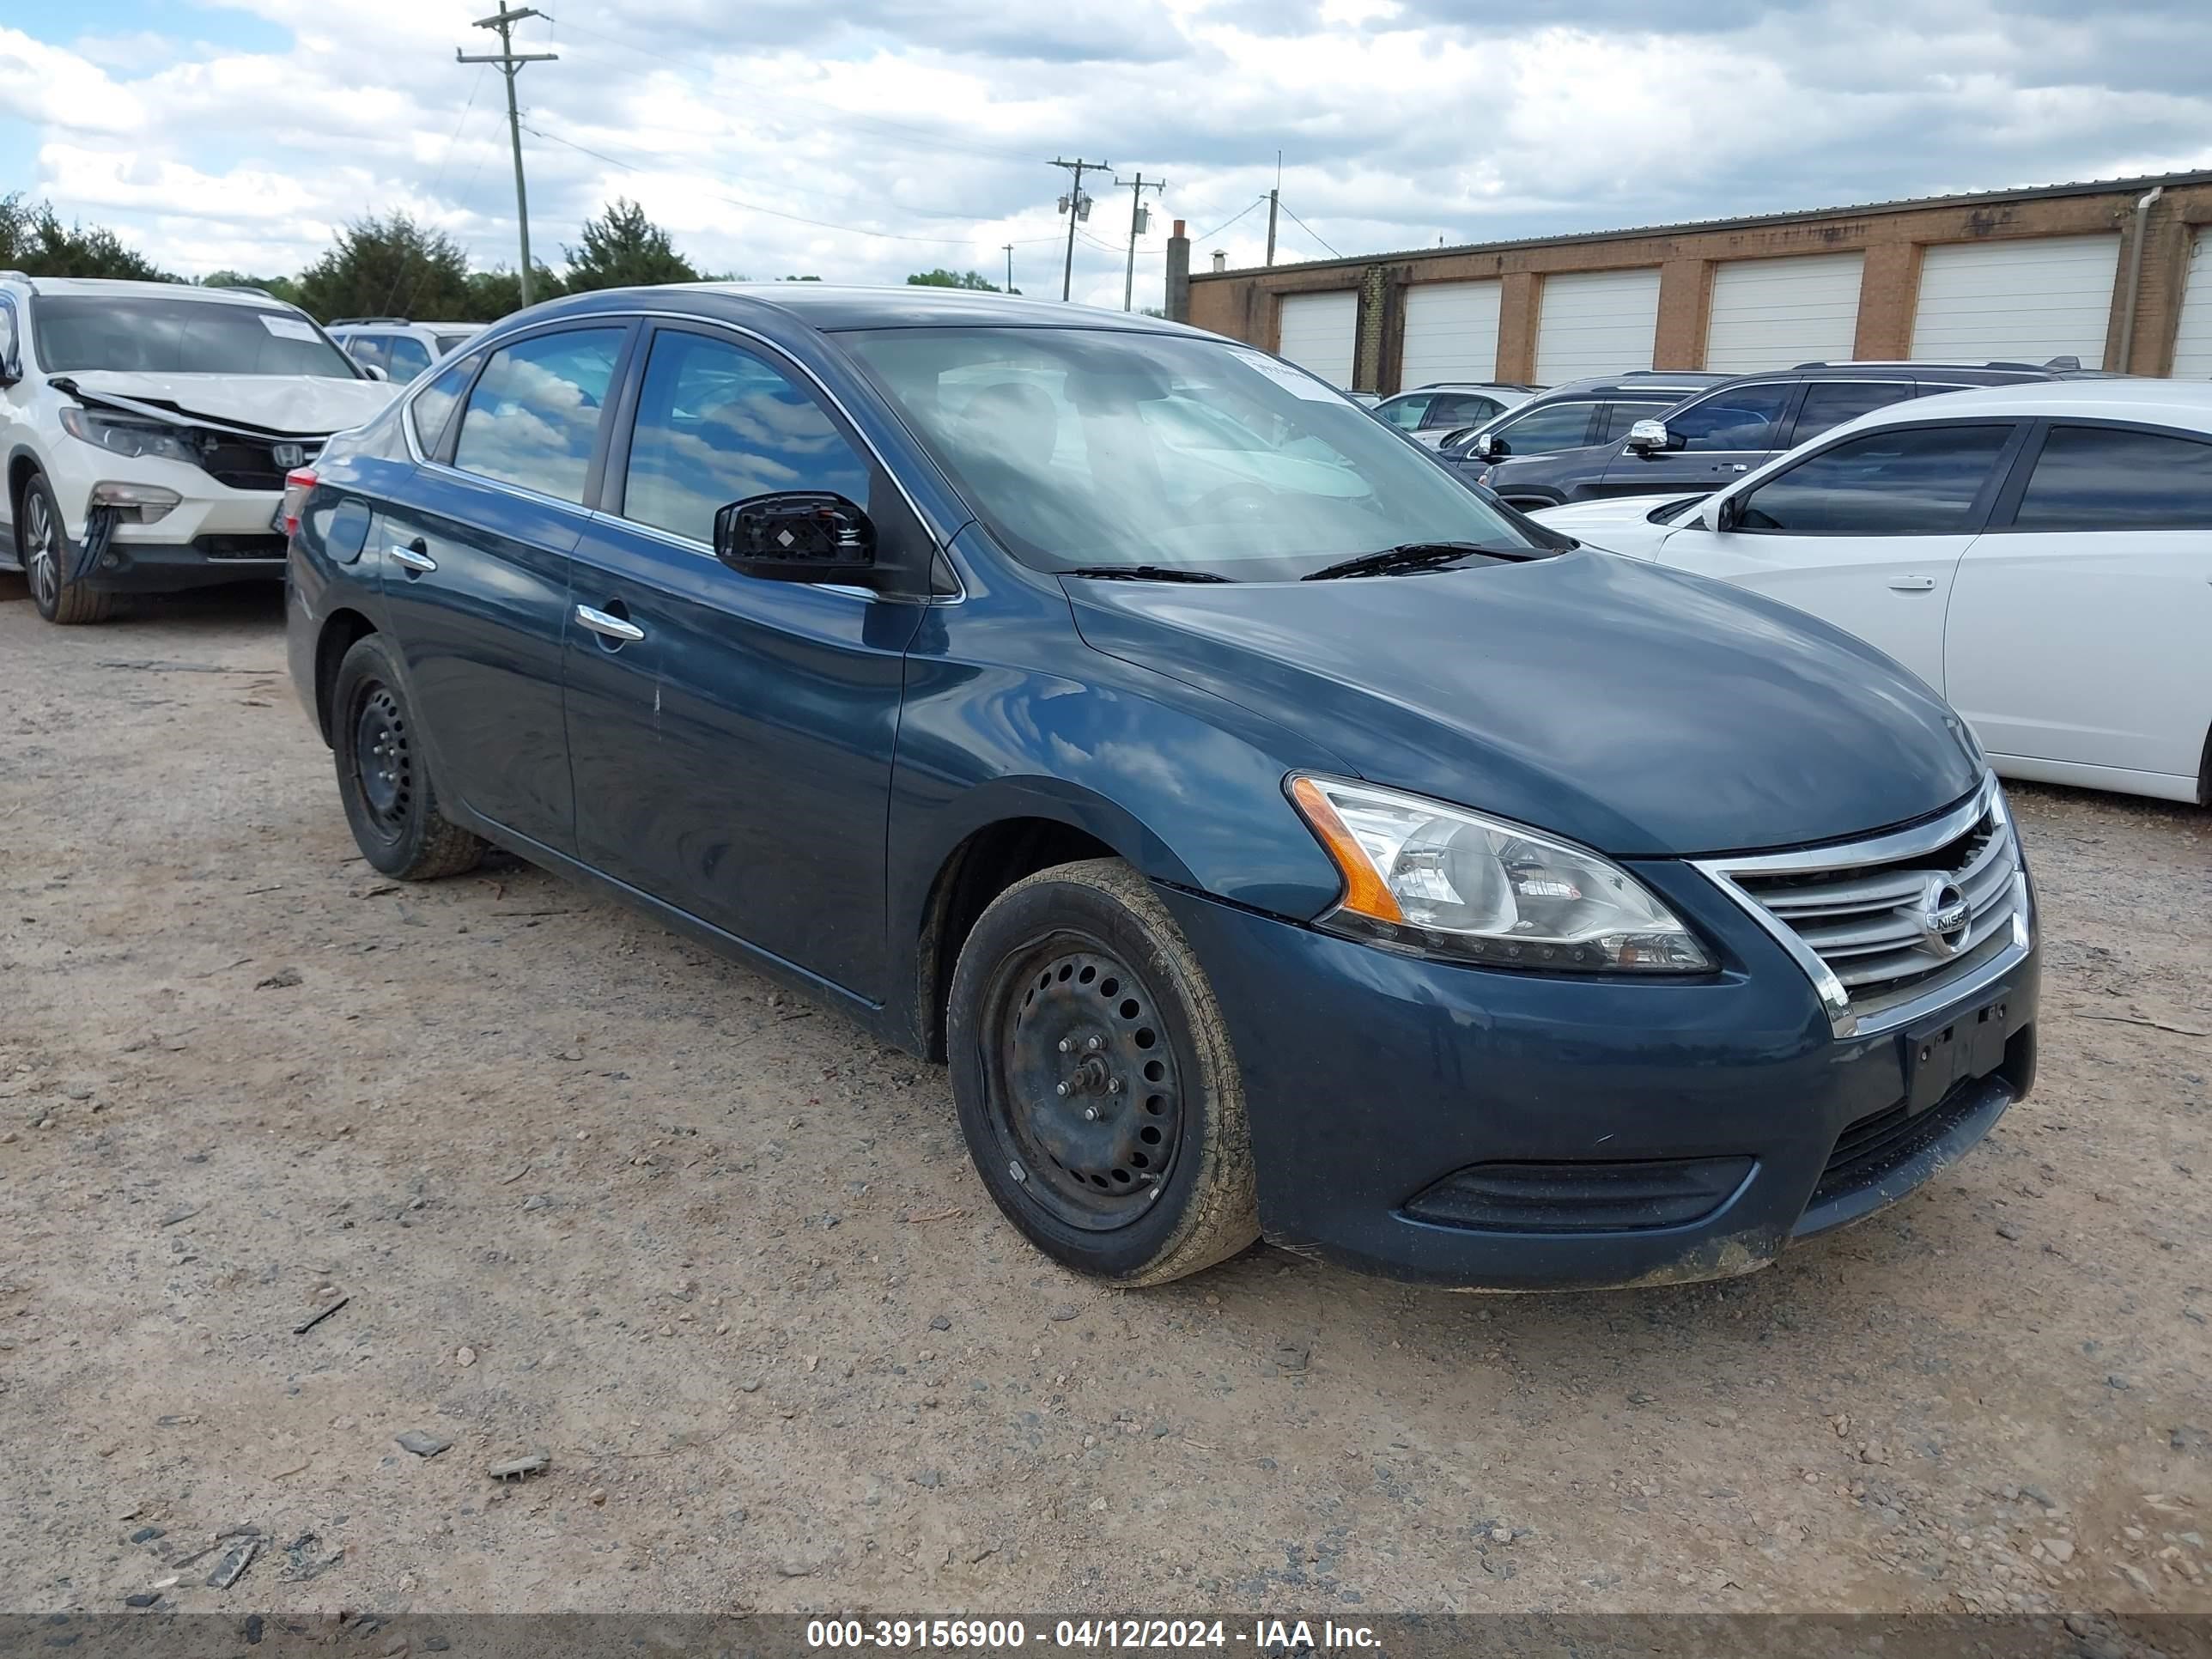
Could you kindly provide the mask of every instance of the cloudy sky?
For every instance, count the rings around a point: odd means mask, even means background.
[[[521,75],[535,250],[550,262],[608,197],[638,198],[702,268],[883,282],[941,264],[1003,276],[1007,243],[1026,291],[1058,293],[1063,234],[1055,156],[1110,159],[1120,178],[1166,178],[1154,232],[1139,244],[1137,302],[1158,304],[1166,220],[1188,220],[1201,269],[1212,248],[1257,264],[1280,151],[1284,260],[2212,166],[2212,3],[2194,0],[1922,0],[1888,8],[1808,0],[553,0],[519,31],[520,49],[560,54]],[[453,59],[490,46],[481,0],[9,0],[0,6],[0,187],[51,198],[64,215],[110,225],[171,270],[290,271],[311,259],[348,217],[403,209],[451,233],[480,264],[514,263],[514,203],[499,75]],[[1075,248],[1075,297],[1119,305],[1131,195],[1102,182]]]

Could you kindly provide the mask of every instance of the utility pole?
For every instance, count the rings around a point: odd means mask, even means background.
[[[557,53],[518,53],[514,51],[511,33],[514,23],[543,15],[532,6],[510,9],[507,0],[500,0],[501,9],[495,15],[476,21],[471,27],[497,30],[502,49],[496,54],[466,55],[455,49],[459,63],[496,64],[501,70],[505,78],[518,209],[520,250],[520,293],[522,305],[526,307],[532,302],[532,262],[530,250],[527,204],[514,79],[524,63],[557,60]]]
[[[1083,173],[1087,171],[1110,171],[1111,164],[1108,161],[1090,162],[1079,158],[1073,161],[1058,158],[1051,164],[1070,171],[1073,178],[1070,192],[1060,200],[1060,210],[1066,214],[1069,221],[1063,281],[1063,302],[1071,300],[1073,255],[1078,222],[1087,221],[1091,204],[1081,189]]]
[[[1013,279],[1013,244],[1003,245],[1006,256],[1006,291],[1010,295],[1015,292]]]
[[[1127,312],[1133,309],[1133,264],[1137,238],[1148,228],[1148,214],[1141,202],[1142,191],[1149,187],[1158,192],[1164,188],[1165,179],[1146,180],[1140,170],[1127,186],[1133,190],[1133,208],[1125,283],[1124,311]]]

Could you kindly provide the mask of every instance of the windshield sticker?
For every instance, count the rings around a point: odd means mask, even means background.
[[[263,326],[270,335],[282,338],[313,343],[317,337],[312,325],[301,319],[268,313],[257,313]]]
[[[1317,380],[1264,354],[1248,349],[1232,349],[1232,356],[1304,400],[1334,404],[1345,401],[1338,392]]]

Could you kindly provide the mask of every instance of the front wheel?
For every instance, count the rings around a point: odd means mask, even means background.
[[[1242,1083],[1223,1017],[1200,963],[1149,884],[1121,860],[1099,860],[1048,869],[1014,884],[988,906],[962,949],[950,994],[947,1048],[960,1122],[981,1178],[1004,1213],[1042,1250],[1073,1269],[1114,1283],[1142,1286],[1182,1278],[1236,1254],[1258,1237],[1255,1177]]]
[[[369,634],[354,643],[339,665],[332,694],[332,749],[343,805],[357,843],[369,863],[381,873],[406,880],[426,880],[464,872],[477,865],[486,848],[479,837],[446,819],[439,810],[415,717],[403,690],[391,650],[381,635]]]
[[[114,609],[115,597],[67,579],[71,556],[58,502],[44,475],[33,472],[25,482],[17,508],[17,552],[39,616],[48,623],[64,625],[95,623],[108,619]]]

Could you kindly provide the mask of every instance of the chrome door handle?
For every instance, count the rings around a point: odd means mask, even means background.
[[[1892,578],[1887,584],[1893,590],[1903,592],[1931,592],[1937,585],[1935,578],[1923,575],[1906,575]]]
[[[1735,473],[1741,474],[1749,471],[1749,464],[1729,464],[1729,470]]]
[[[580,604],[575,606],[575,618],[581,626],[605,638],[622,642],[638,642],[646,637],[644,630],[624,620],[586,605]]]
[[[411,572],[422,574],[434,571],[437,568],[436,562],[414,545],[394,544],[388,549],[392,559]]]

